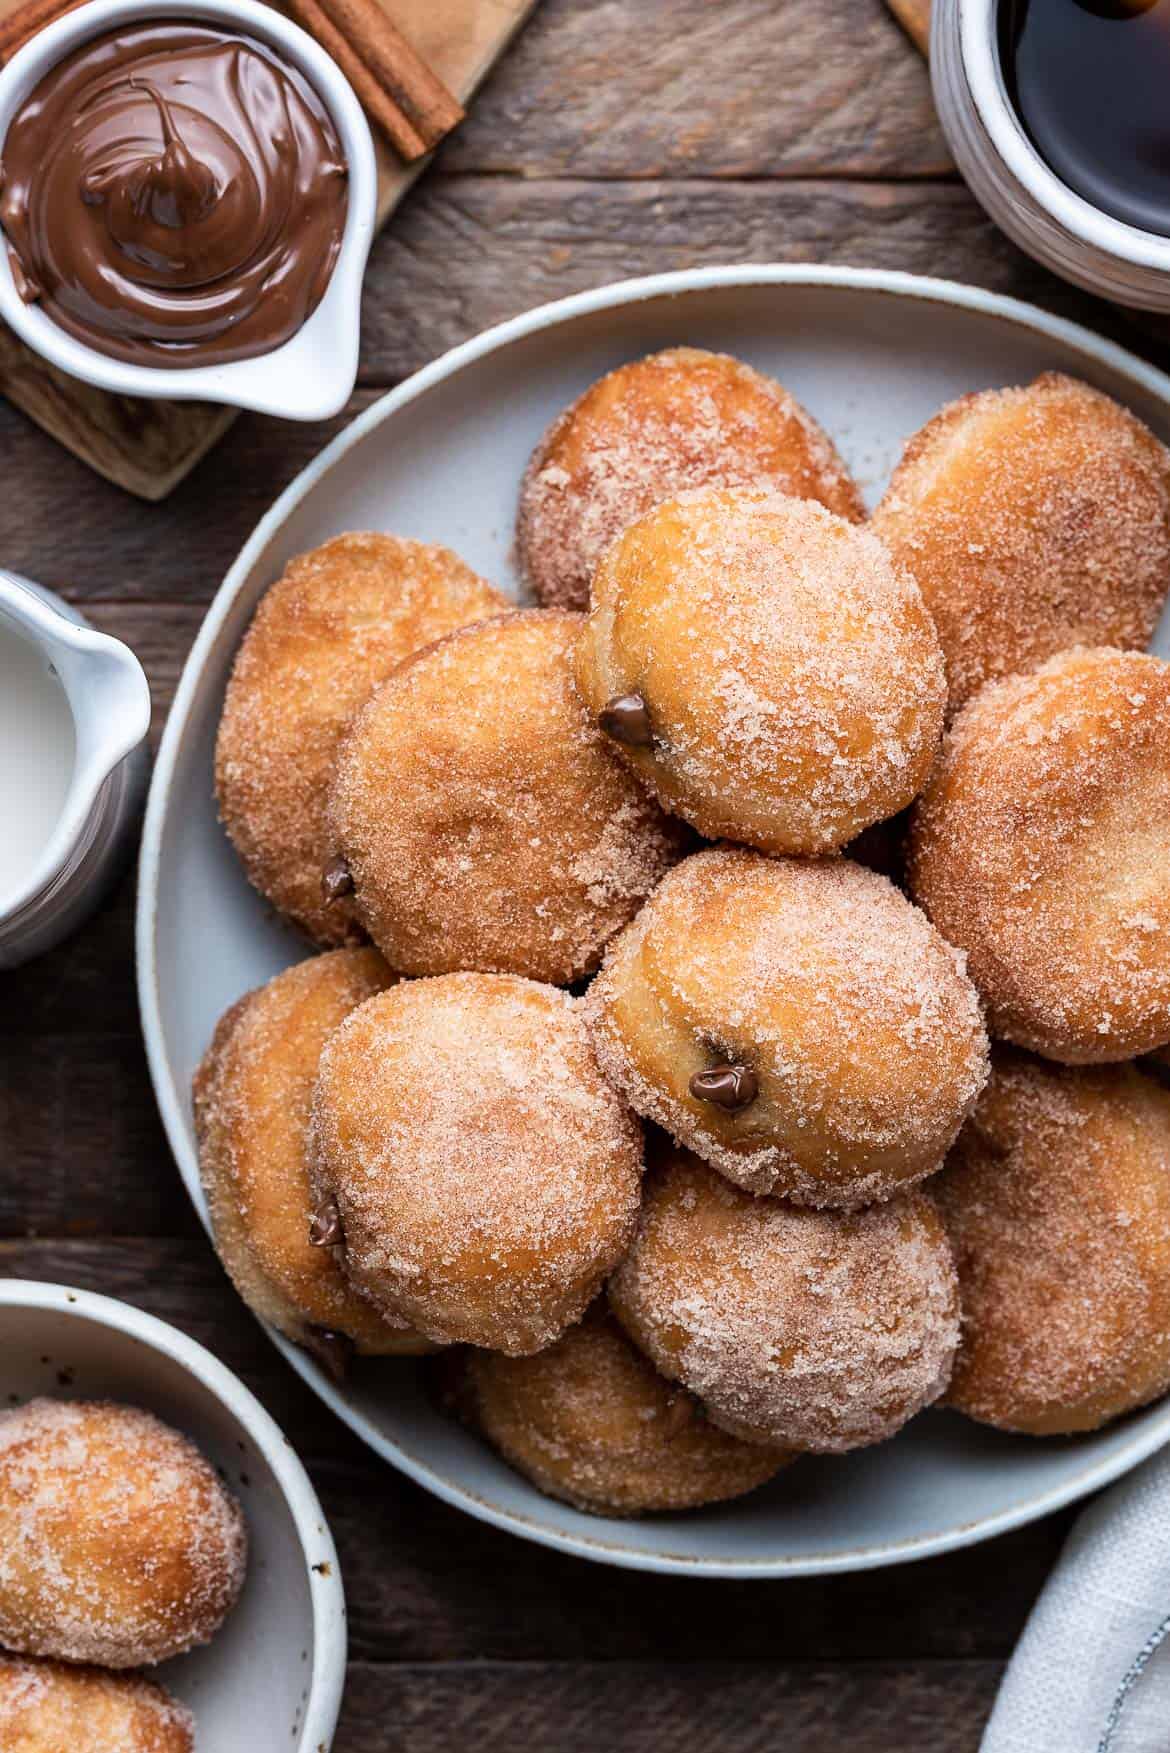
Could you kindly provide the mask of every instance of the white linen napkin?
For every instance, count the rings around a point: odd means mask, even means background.
[[[1092,1504],[1079,1518],[1031,1615],[1007,1671],[981,1745],[981,1753],[1170,1753],[1170,1454],[1168,1450],[1150,1460]]]

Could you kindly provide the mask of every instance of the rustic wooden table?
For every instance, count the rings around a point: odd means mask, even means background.
[[[306,1459],[337,1536],[349,1598],[351,1671],[336,1753],[428,1753],[460,1744],[541,1753],[665,1753],[692,1739],[720,1753],[779,1747],[791,1753],[967,1753],[976,1747],[1000,1670],[1070,1521],[1067,1515],[966,1553],[883,1573],[775,1584],[698,1583],[621,1573],[560,1557],[478,1525],[440,1504],[370,1457],[286,1369],[226,1281],[190,1210],[159,1125],[141,1048],[133,982],[131,884],[66,948],[0,982],[0,1272],[80,1283],[147,1307],[205,1342],[258,1392]],[[361,387],[334,427],[299,429],[246,417],[168,502],[148,507],[104,484],[0,402],[0,562],[56,587],[139,652],[151,677],[158,729],[202,613],[244,537],[272,499],[347,418],[451,344],[532,304],[636,273],[736,261],[834,262],[904,269],[970,281],[1055,307],[1134,342],[1116,315],[1045,276],[996,233],[954,175],[935,122],[923,63],[877,0],[547,0],[375,251],[367,284]]]

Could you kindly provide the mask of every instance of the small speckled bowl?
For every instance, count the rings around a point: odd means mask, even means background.
[[[245,1507],[250,1539],[249,1570],[240,1600],[213,1643],[154,1672],[195,1714],[198,1753],[225,1753],[237,1749],[286,1749],[288,1753],[328,1753],[336,1725],[346,1666],[345,1604],[336,1551],[313,1487],[288,1441],[254,1396],[205,1349],[174,1328],[124,1303],[57,1284],[8,1279],[0,1287],[0,1407],[38,1396],[110,1399],[143,1407],[189,1436],[220,1472]]]

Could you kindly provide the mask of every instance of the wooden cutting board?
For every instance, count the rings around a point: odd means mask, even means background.
[[[0,323],[0,392],[75,454],[113,482],[146,499],[160,500],[170,492],[226,431],[236,416],[234,411],[205,404],[144,401],[114,395],[82,385],[43,362]],[[396,25],[463,103],[467,102],[535,6],[538,0],[383,0]],[[383,223],[428,161],[405,168],[375,131],[379,165],[379,223]],[[15,9],[20,0],[0,0],[0,17]]]

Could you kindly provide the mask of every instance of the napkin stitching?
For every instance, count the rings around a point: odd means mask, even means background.
[[[1098,1745],[1097,1753],[1110,1753],[1110,1748],[1129,1694],[1144,1671],[1150,1659],[1170,1632],[1170,1616],[1166,1616],[1141,1647],[1123,1678],[1106,1721],[1103,1735]]]

